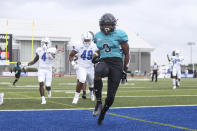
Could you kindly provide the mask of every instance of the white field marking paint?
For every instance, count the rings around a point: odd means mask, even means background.
[[[125,88],[153,88],[151,87],[126,87],[122,86],[118,88],[118,89],[122,88],[120,89]]]
[[[88,108],[84,109],[76,108],[72,108],[70,109],[33,109],[21,110],[0,110],[0,112],[4,112],[8,111],[12,112],[13,111],[13,112],[18,111],[62,111],[73,110],[77,110],[75,111],[80,110],[92,110],[95,108]],[[153,108],[158,107],[158,108],[162,107],[160,108],[170,107],[168,108],[173,107],[181,107],[185,106],[190,107],[197,106],[197,105],[167,105],[163,106],[140,106],[126,107],[110,107],[110,109],[123,109],[128,108],[132,109],[137,108]]]
[[[13,90],[37,90],[39,88],[2,88],[0,89]]]
[[[192,91],[190,90],[196,91],[197,89],[179,89],[175,90],[170,89],[166,90],[130,90],[126,91],[118,90],[118,92],[150,92],[155,91],[153,92],[162,91],[174,91],[178,92],[185,91]],[[75,93],[75,89],[71,90],[69,89],[67,90],[63,89],[65,90],[59,89],[60,90],[56,89],[52,89],[52,92],[57,92],[55,93],[62,92],[70,94]],[[28,90],[37,90],[37,88],[13,88],[15,89],[11,88],[2,88],[0,89],[13,90],[25,90],[23,89]],[[107,94],[106,90],[104,93],[103,91],[103,94]],[[15,92],[6,92],[9,93],[17,93]],[[24,93],[26,92],[22,92],[20,93]],[[144,87],[139,87],[142,88]],[[137,86],[136,88],[138,88]]]
[[[3,99],[14,100],[25,100],[28,99],[26,100],[33,99],[41,99],[41,97],[27,97],[29,98],[23,97],[19,97],[21,98],[5,98]],[[70,98],[74,98],[72,97],[52,97],[49,99],[61,99]],[[83,98],[78,98],[81,99]]]
[[[76,83],[59,83],[58,85],[62,86],[67,85],[72,86],[76,86]],[[123,85],[135,85],[135,83],[126,83]],[[106,81],[105,83],[104,81],[103,85],[107,85]]]
[[[80,110],[92,109],[94,108],[79,109],[81,108],[72,108],[70,109],[34,109],[20,110],[0,110],[0,112],[5,112],[10,111],[8,112],[13,112],[18,111],[16,112],[25,111],[62,111],[73,110],[77,110],[75,111]]]
[[[133,90],[123,91],[119,91],[119,90],[116,92],[149,92],[156,91],[154,92],[161,91],[174,91],[178,92],[179,91],[189,91],[187,90],[191,91],[192,90],[197,91],[197,89],[177,89],[175,90],[171,89],[168,89],[164,90]]]
[[[59,93],[60,92],[66,92],[68,90],[50,90],[53,92]]]
[[[62,86],[67,85],[77,86],[76,85],[76,83],[59,83],[58,85]]]
[[[8,82],[0,82],[0,85],[10,85],[12,83]]]
[[[69,91],[65,91],[65,93],[70,94],[76,93],[75,92],[75,90],[71,90]],[[107,94],[107,92],[102,92],[102,94]]]
[[[15,85],[17,86],[13,86],[16,87],[40,87],[37,85]]]
[[[152,79],[142,78],[128,78],[127,81],[133,81],[131,80],[136,81],[150,81]],[[107,80],[107,78],[103,78],[102,80]]]
[[[131,78],[127,79],[127,81],[150,81],[152,79],[138,79]]]
[[[75,90],[71,91],[65,91],[66,94],[71,94],[75,93]]]
[[[11,84],[7,86],[17,88],[22,87],[40,87],[37,85],[18,85],[14,86]]]
[[[197,95],[164,95],[160,96],[115,96],[118,98],[143,98],[146,97],[144,98],[150,97],[148,98],[155,97],[180,97],[184,96],[189,97],[193,97],[193,96],[197,97]],[[15,100],[20,99],[42,99],[39,97],[30,97],[28,98],[22,97],[18,98],[3,98],[6,99],[14,99],[12,100],[17,99]],[[52,97],[49,99],[59,99],[70,98],[74,98],[72,97]],[[81,97],[80,99],[82,99]]]
[[[153,97],[183,97],[184,96],[191,97],[195,96],[196,98],[197,95],[161,95],[159,96],[117,96],[115,97],[123,98],[128,97],[126,98],[133,97],[140,97],[138,98],[143,97],[150,97],[148,98]]]
[[[121,84],[120,82],[120,86],[129,85],[135,85],[135,83],[127,83]]]
[[[11,87],[13,88],[0,88],[0,89],[13,90],[29,90],[29,89],[33,90],[37,90],[38,88],[35,87],[31,88],[27,87],[29,88],[17,88]],[[52,87],[52,91],[55,90],[62,90],[62,89],[66,91],[67,90],[72,90],[70,89],[61,88],[57,88],[53,89]],[[74,88],[73,90],[75,90]]]

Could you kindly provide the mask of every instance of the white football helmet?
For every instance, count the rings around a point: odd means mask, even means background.
[[[92,34],[88,32],[86,32],[82,34],[82,41],[85,46],[89,46],[91,43],[93,39],[92,36]]]
[[[51,42],[49,38],[46,37],[42,39],[41,42],[41,47],[45,50],[46,50],[51,47]]]

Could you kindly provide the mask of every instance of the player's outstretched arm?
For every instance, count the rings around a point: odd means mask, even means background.
[[[74,50],[73,49],[69,55],[69,61],[72,62],[73,61],[73,57],[77,54],[77,51]]]
[[[124,54],[125,55],[124,60],[124,71],[126,71],[128,67],[130,58],[129,53],[129,44],[127,42],[123,42],[122,44],[121,42],[121,46]]]
[[[35,57],[33,60],[28,63],[28,66],[35,64],[39,59],[39,57],[37,53]]]
[[[121,42],[121,45],[123,52],[125,56],[124,59],[124,63],[122,75],[121,83],[124,84],[127,80],[127,71],[129,63],[130,58],[129,53],[129,46],[127,42],[123,42],[122,44]]]
[[[170,58],[169,54],[167,54],[167,58],[169,62],[171,61]]]

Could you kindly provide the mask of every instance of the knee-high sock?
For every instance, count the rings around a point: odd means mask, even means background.
[[[172,79],[173,83],[173,86],[176,86],[176,79],[174,78]]]
[[[97,101],[97,102],[100,101],[101,103],[102,95],[102,90],[103,84],[102,80],[94,80],[94,89]]]

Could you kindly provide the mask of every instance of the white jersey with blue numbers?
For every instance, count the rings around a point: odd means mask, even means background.
[[[87,68],[88,67],[92,67],[93,65],[92,60],[92,56],[96,50],[97,52],[98,50],[98,49],[95,43],[92,42],[89,46],[86,46],[82,43],[81,43],[77,45],[73,46],[73,51],[74,49],[77,53],[76,55],[78,59],[77,60],[77,64],[80,66],[78,67],[83,67]]]
[[[54,58],[53,57],[51,54],[48,53],[51,53],[56,54],[56,48],[52,48],[54,47],[47,49],[47,51],[43,50],[43,48],[39,47],[38,49],[37,47],[36,53],[38,54],[39,58],[39,67],[37,68],[42,69],[47,69],[51,70],[52,68]]]
[[[180,68],[181,66],[182,60],[183,62],[183,57],[172,56],[171,59],[173,69],[174,68]]]
[[[99,32],[95,34],[94,41],[95,42],[97,46],[100,51],[100,58],[117,57],[122,58],[123,56],[123,54],[120,43],[126,42],[128,41],[128,37],[126,33],[124,31],[120,30],[114,30],[116,31],[109,33],[111,34],[106,35],[102,32]]]

